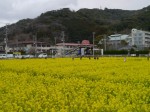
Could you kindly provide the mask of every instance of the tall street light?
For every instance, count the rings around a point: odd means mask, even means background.
[[[94,44],[95,32],[93,32],[93,58],[94,56]]]

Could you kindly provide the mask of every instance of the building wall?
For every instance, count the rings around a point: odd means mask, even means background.
[[[144,35],[145,38],[144,39],[145,47],[150,47],[150,32],[145,32]]]
[[[124,34],[114,34],[116,35],[112,35],[108,36],[109,39],[107,41],[107,50],[117,50],[127,46],[131,46],[131,39],[132,41],[131,36]],[[126,42],[126,44],[124,43],[123,45],[122,41]]]
[[[136,45],[138,49],[142,49],[150,47],[150,32],[140,30],[134,29],[133,28],[131,32],[132,38],[132,45]]]

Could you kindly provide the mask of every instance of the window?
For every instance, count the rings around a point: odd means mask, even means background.
[[[139,36],[142,36],[142,33],[139,33]]]
[[[150,33],[146,33],[144,34],[150,36]]]
[[[145,37],[145,39],[150,39],[150,37]]]

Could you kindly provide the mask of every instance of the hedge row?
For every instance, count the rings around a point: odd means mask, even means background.
[[[104,54],[108,55],[107,54],[113,55],[114,53],[114,55],[125,54],[148,54],[150,52],[148,51],[143,50],[145,51],[138,51],[130,50],[132,51],[122,50],[112,50],[108,51],[104,51]]]

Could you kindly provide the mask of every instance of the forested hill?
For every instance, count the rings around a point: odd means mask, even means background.
[[[131,29],[134,28],[150,31],[150,6],[149,6],[140,10],[136,10],[132,11],[128,10],[110,9],[105,8],[104,10],[100,9],[81,9],[77,11],[73,11],[67,8],[61,9],[62,10],[57,10],[49,11],[45,13],[43,13],[38,17],[34,19],[27,19],[21,20],[15,24],[9,25],[8,28],[8,36],[9,40],[16,39],[21,40],[25,40],[32,39],[34,35],[36,35],[38,40],[41,41],[48,41],[53,44],[54,44],[54,37],[57,37],[57,42],[61,42],[61,32],[64,31],[65,33],[65,42],[75,42],[80,41],[84,39],[88,39],[92,42],[92,32],[96,32],[96,36],[105,34],[107,35],[115,33],[130,33]],[[3,41],[5,29],[3,26],[1,29],[0,27],[0,40]]]

